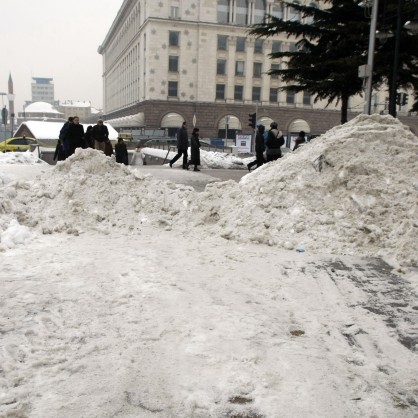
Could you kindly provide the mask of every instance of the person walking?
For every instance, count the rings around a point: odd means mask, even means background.
[[[69,155],[74,154],[76,148],[85,148],[84,139],[84,127],[79,122],[79,117],[74,115],[73,119],[73,123],[69,125],[68,133],[69,143]]]
[[[115,146],[115,152],[116,162],[121,164],[128,165],[128,153],[126,144],[123,139],[124,138],[118,137],[118,142]]]
[[[251,168],[255,165],[257,165],[257,168],[264,164],[264,152],[266,147],[265,146],[265,141],[264,137],[265,129],[264,125],[259,124],[258,127],[255,141],[255,145],[256,159],[247,165],[249,171],[251,171]]]
[[[199,128],[195,127],[192,132],[191,139],[191,158],[189,162],[187,164],[187,168],[188,170],[190,165],[194,165],[194,170],[192,171],[200,171],[197,166],[200,165],[200,148],[201,146],[199,138]]]
[[[92,137],[94,141],[94,146],[96,150],[99,150],[105,152],[105,150],[106,144],[109,139],[109,132],[107,126],[105,125],[104,124],[102,119],[99,119],[97,123],[92,129]]]
[[[295,145],[293,149],[293,151],[294,151],[299,148],[299,146],[305,143],[305,133],[304,131],[300,131],[298,136],[295,141]]]
[[[85,144],[87,148],[95,148],[93,136],[92,138],[92,131],[93,127],[90,125],[89,125],[86,130],[85,135]]]
[[[60,131],[59,135],[59,139],[61,139],[66,159],[69,156],[70,146],[68,133],[70,125],[74,124],[73,123],[73,119],[74,119],[71,115],[66,122],[65,122]]]
[[[188,140],[187,125],[185,121],[184,121],[181,128],[179,130],[177,134],[177,147],[178,151],[176,155],[169,163],[169,164],[172,169],[173,164],[183,155],[183,163],[182,167],[183,169],[187,169],[188,151],[188,144],[189,146]]]
[[[278,126],[276,122],[272,122],[270,125],[270,129],[268,133],[268,136],[266,144],[266,148],[267,162],[276,160],[282,156],[281,150],[281,146],[284,145],[284,138],[281,131],[278,130]]]

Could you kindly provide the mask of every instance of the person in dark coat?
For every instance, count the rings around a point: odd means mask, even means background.
[[[284,146],[284,138],[281,131],[278,130],[278,126],[276,122],[272,122],[270,125],[270,129],[268,133],[268,137],[266,143],[267,150],[266,151],[267,158],[267,162],[273,161],[278,159],[282,157],[281,149],[280,149],[283,144]]]
[[[69,155],[70,147],[69,137],[68,134],[70,126],[71,125],[73,124],[73,119],[75,119],[71,116],[70,116],[67,121],[68,122],[65,122],[60,131],[59,135],[59,139],[63,140],[62,141],[63,146],[65,154],[65,159]]]
[[[85,143],[86,147],[95,149],[94,140],[92,135],[92,131],[93,127],[90,125],[89,125],[86,130],[85,135]]]
[[[121,164],[128,165],[128,153],[126,144],[123,139],[124,138],[118,137],[118,142],[115,146],[115,150],[116,162]]]
[[[68,133],[69,145],[69,151],[68,156],[74,154],[76,148],[85,148],[84,137],[84,127],[79,122],[79,117],[74,115],[73,123],[69,125]]]
[[[299,146],[305,143],[305,133],[304,131],[300,131],[298,136],[295,141],[295,145],[293,149],[293,151],[294,151],[299,148]]]
[[[265,129],[264,125],[258,125],[258,128],[255,141],[255,145],[256,159],[247,165],[249,171],[251,171],[251,168],[255,165],[257,165],[257,168],[264,164],[264,160],[265,142],[264,135]]]
[[[58,139],[58,141],[54,155],[53,160],[62,161],[66,159],[67,155],[65,150],[63,141],[62,139]]]
[[[99,119],[97,123],[92,129],[92,136],[94,141],[95,147],[96,150],[100,150],[104,152],[105,152],[105,148],[106,144],[109,139],[109,133],[108,129],[106,125],[104,125],[103,120]]]
[[[187,164],[187,168],[188,170],[190,165],[194,165],[194,171],[200,171],[197,166],[200,165],[200,148],[201,146],[199,138],[199,128],[195,127],[192,132],[191,139],[191,159]]]
[[[186,122],[184,121],[181,128],[179,130],[177,134],[177,146],[178,152],[174,158],[169,162],[170,168],[183,154],[183,163],[182,167],[183,169],[187,169],[188,151],[188,145],[189,147],[188,139],[188,135],[186,126]]]

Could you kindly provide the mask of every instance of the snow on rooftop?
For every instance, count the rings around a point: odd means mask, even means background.
[[[56,110],[50,103],[42,102],[35,102],[25,107],[25,113],[41,113],[58,114],[62,114],[62,113]]]

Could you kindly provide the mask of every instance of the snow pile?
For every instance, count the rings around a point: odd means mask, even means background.
[[[200,195],[194,210],[199,223],[207,230],[219,234],[225,238],[264,243],[285,248],[339,254],[358,254],[368,256],[383,256],[396,267],[396,260],[406,265],[417,265],[418,219],[418,139],[396,119],[389,116],[372,116],[360,115],[349,123],[334,128],[288,157],[264,166],[243,178],[237,187],[233,182],[207,185],[206,192]]]
[[[389,116],[372,116],[360,115],[349,123],[335,128],[285,158],[266,165],[243,178],[239,184],[233,181],[209,184],[204,193],[198,193],[188,186],[180,186],[143,175],[129,167],[122,166],[94,150],[78,150],[74,156],[59,164],[50,172],[39,176],[34,183],[14,182],[0,191],[0,197],[3,201],[0,212],[18,220],[20,224],[40,229],[44,233],[65,232],[77,235],[86,228],[108,233],[114,228],[125,229],[132,232],[139,231],[142,223],[147,222],[167,229],[178,228],[184,232],[193,228],[203,229],[199,233],[208,233],[228,239],[257,242],[291,250],[384,257],[394,265],[413,266],[417,264],[418,220],[418,139],[397,120]]]
[[[40,164],[47,165],[47,163],[36,156],[31,152],[18,152],[4,153],[0,152],[0,165],[11,164]]]
[[[194,190],[188,186],[179,186],[173,183],[158,180],[151,176],[141,174],[92,149],[77,149],[75,154],[66,160],[57,164],[49,173],[38,176],[34,183],[22,182],[14,182],[4,189],[2,198],[3,202],[3,213],[16,216],[19,223],[40,229],[45,234],[56,232],[65,232],[77,235],[86,228],[108,233],[115,228],[127,229],[131,231],[138,230],[142,222],[151,222],[163,227],[171,224],[171,218],[186,207],[183,203]]]

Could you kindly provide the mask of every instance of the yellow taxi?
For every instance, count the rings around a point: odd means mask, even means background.
[[[0,152],[24,152],[30,150],[30,145],[35,145],[37,144],[36,139],[30,137],[26,137],[25,136],[21,137],[16,137],[10,138],[2,142],[0,142]]]

